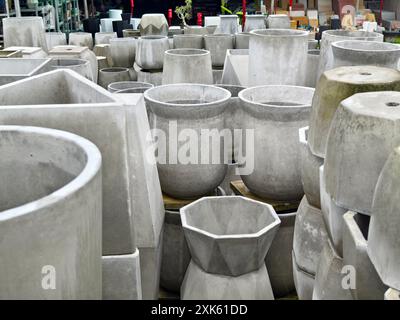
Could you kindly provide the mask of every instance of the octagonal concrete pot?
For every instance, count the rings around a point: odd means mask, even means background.
[[[288,15],[284,14],[276,14],[274,15],[268,15],[267,20],[267,27],[270,29],[290,29],[290,19]]]
[[[165,52],[162,84],[187,83],[209,84],[213,84],[213,77],[212,70],[211,55],[209,51],[200,49],[172,49]]]
[[[301,147],[298,141],[298,130],[308,124],[311,106],[311,101],[315,90],[311,88],[288,86],[261,86],[243,90],[238,94],[241,101],[242,114],[241,129],[247,129],[254,130],[254,144],[245,147],[254,153],[254,170],[241,178],[250,191],[259,196],[267,199],[282,200],[293,200],[300,199],[304,195],[301,179]],[[242,149],[241,153],[249,157]],[[239,163],[242,163],[242,159],[238,159]]]
[[[48,67],[52,59],[32,59],[8,58],[6,59],[0,59],[0,85],[6,84],[26,78],[48,71]]]
[[[392,289],[400,290],[400,278],[399,265],[400,261],[398,229],[400,217],[398,209],[399,186],[400,182],[399,178],[400,162],[400,148],[396,147],[389,157],[379,177],[374,197],[371,221],[368,236],[368,254],[375,268],[383,282]]]
[[[135,61],[135,57],[136,51],[137,40],[133,38],[117,38],[113,39],[110,39],[110,52],[113,63],[113,66],[118,67],[132,68]]]
[[[50,67],[52,69],[67,69],[72,70],[92,81],[94,80],[94,78],[92,74],[92,70],[90,64],[88,60],[80,59],[55,58],[51,60]]]
[[[398,134],[400,119],[400,92],[373,92],[356,94],[342,102],[332,123],[327,143],[328,147],[326,156],[324,173],[326,185],[326,190],[338,206],[364,214],[371,215],[371,207],[376,184],[380,173],[388,157],[395,146],[400,145],[400,138]]]
[[[136,62],[139,67],[146,70],[160,70],[163,68],[163,64],[165,51],[169,50],[170,48],[168,37],[160,36],[143,36],[137,41],[136,56]]]
[[[0,299],[101,299],[101,220],[102,208],[101,167],[101,153],[95,145],[82,137],[62,131],[33,127],[11,126],[0,126],[0,151],[2,155],[0,163],[2,169],[0,175],[0,230],[2,237],[0,248],[1,261],[0,290]],[[46,290],[42,287],[43,273],[56,272],[56,287],[52,290]]]
[[[306,81],[305,86],[315,88],[319,79],[317,79],[317,75],[320,56],[320,50],[312,49],[314,50],[308,50],[307,59],[307,60]]]
[[[325,159],[327,139],[332,120],[339,106],[341,101],[351,96],[355,93],[373,91],[397,91],[400,87],[400,73],[395,70],[372,66],[355,66],[351,67],[342,67],[327,71],[321,77],[318,83],[314,97],[312,107],[308,140],[312,154]]]
[[[243,32],[249,32],[253,30],[264,29],[266,28],[266,16],[262,14],[257,14],[253,15],[247,15],[246,18],[246,22],[244,27]]]
[[[250,33],[240,32],[235,34],[235,49],[249,49]]]
[[[218,27],[216,32],[223,34],[229,34],[233,35],[237,33],[239,30],[239,25],[238,21],[239,19],[237,15],[220,15],[220,24]]]
[[[224,64],[227,50],[234,48],[234,41],[235,37],[231,34],[214,34],[210,35],[204,35],[205,49],[210,51],[212,63],[212,67],[222,67]]]
[[[397,69],[400,56],[400,48],[398,45],[385,42],[365,41],[355,41],[348,40],[344,41],[340,41],[332,43],[332,48],[334,60],[334,67],[344,66],[373,65],[396,69]]]
[[[146,90],[155,86],[151,85],[153,84],[143,82],[133,81],[124,81],[120,82],[114,82],[109,84],[107,88],[109,92],[116,93],[114,92],[130,89],[141,90],[139,89]]]
[[[168,34],[169,26],[164,14],[144,14],[141,18],[140,23],[138,28],[140,31],[141,36],[150,36],[154,35],[167,36]]]
[[[306,82],[306,66],[308,47],[308,32],[299,30],[266,29],[268,30],[252,30],[251,35],[249,49],[249,54],[251,58],[249,61],[249,86],[266,85],[291,85],[304,86]],[[274,59],[266,59],[266,57],[273,55]]]
[[[173,44],[175,49],[189,48],[196,49],[203,49],[204,47],[204,39],[202,35],[198,35],[192,34],[193,35],[187,34],[182,34],[180,35],[174,35],[173,38]]]
[[[186,206],[180,210],[182,223],[185,235],[193,261],[205,271],[210,273],[235,277],[258,270],[263,266],[266,255],[279,228],[280,220],[272,206],[246,198],[237,196],[225,196],[220,197],[205,197]]]
[[[158,138],[166,140],[158,144],[158,168],[162,190],[167,194],[179,199],[195,198],[207,194],[216,188],[224,178],[226,171],[223,143],[217,143],[221,138],[220,134],[225,127],[224,120],[224,112],[231,96],[230,92],[224,89],[208,85],[192,84],[173,84],[153,88],[146,91],[144,95],[147,105],[153,115],[152,128],[157,130],[152,134],[157,134]],[[211,133],[213,142],[207,145],[201,143],[201,131],[207,129],[216,131],[217,135]],[[180,153],[188,147],[198,156],[188,158]],[[178,135],[184,135],[185,139],[177,141]],[[207,159],[200,160],[202,155]],[[211,156],[207,158],[206,151]],[[216,161],[211,161],[212,156]]]
[[[130,77],[129,70],[128,68],[120,67],[110,67],[112,68],[107,68],[99,70],[99,82],[98,84],[104,88],[107,89],[108,85],[115,82],[130,81]]]
[[[87,47],[92,50],[93,48],[93,38],[91,33],[83,32],[71,32],[73,33],[69,33],[69,39],[68,44],[82,47]]]

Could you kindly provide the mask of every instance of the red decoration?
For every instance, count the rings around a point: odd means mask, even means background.
[[[242,31],[243,31],[245,26],[246,20],[246,6],[247,2],[246,0],[242,0],[242,14],[243,12],[242,19]]]
[[[173,13],[172,9],[168,9],[168,21],[170,27],[172,24]]]
[[[197,15],[197,24],[198,26],[202,26],[203,24],[203,14],[200,12],[198,12]]]

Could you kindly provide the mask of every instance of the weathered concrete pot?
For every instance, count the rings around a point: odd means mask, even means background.
[[[243,49],[236,49],[232,50],[227,50],[221,81],[222,84],[231,85],[241,86],[248,87],[248,77],[249,73],[248,69],[249,65],[249,50]]]
[[[320,191],[320,168],[323,164],[323,158],[318,157],[312,154],[307,141],[309,127],[304,127],[299,130],[299,140],[301,147],[301,179],[303,187],[304,192],[310,205],[319,209],[321,208]]]
[[[103,56],[107,58],[108,67],[112,67],[113,66],[113,62],[111,56],[110,48],[110,44],[98,44],[93,47],[93,52],[97,57],[99,56]],[[99,64],[99,67],[98,65],[99,70],[102,69]]]
[[[108,62],[107,57],[103,56],[97,56],[96,55],[99,69],[100,70],[105,68],[109,68],[110,66]]]
[[[0,251],[1,256],[0,299],[101,299],[101,216],[102,212],[101,165],[101,154],[95,145],[86,139],[70,133],[56,130],[33,127],[11,126],[0,126],[0,151],[3,156],[0,160],[1,170],[0,178],[1,184],[0,229],[2,236]],[[47,290],[43,285],[43,274],[53,274],[56,278],[55,289]]]
[[[346,40],[376,41],[383,42],[383,35],[375,32],[359,31],[333,30],[327,30],[322,33],[322,38],[320,42],[320,47],[321,51],[317,77],[319,78],[324,72],[333,68],[334,68],[334,60],[332,48],[332,43],[339,41]]]
[[[144,14],[141,18],[140,25],[139,23],[139,28],[141,36],[150,36],[154,35],[167,36],[168,34],[168,30],[169,28],[168,23],[164,15],[165,14]]]
[[[184,29],[184,34],[189,35],[203,35],[209,34],[206,27],[196,26],[186,26]]]
[[[371,215],[372,202],[376,184],[381,171],[394,146],[400,145],[400,138],[397,134],[400,122],[400,92],[373,92],[357,94],[347,99],[343,100],[332,122],[327,142],[328,147],[326,156],[324,173],[327,191],[338,206],[364,214]]]
[[[319,44],[318,40],[308,40],[308,50],[316,50],[318,49],[319,51]]]
[[[199,49],[203,49],[204,47],[204,40],[202,35],[196,35],[194,34],[190,35],[186,34],[182,34],[180,35],[174,35],[173,38],[173,46],[175,49],[186,48]]]
[[[140,36],[140,32],[139,30],[125,29],[123,31],[123,37],[126,38],[126,37],[139,38]]]
[[[380,175],[376,188],[373,204],[372,214],[368,236],[368,254],[380,277],[385,284],[393,289],[400,290],[400,282],[399,263],[400,262],[398,229],[400,217],[398,210],[398,199],[399,191],[398,187],[400,182],[398,173],[400,165],[400,150],[397,146],[389,157]]]
[[[387,300],[400,301],[400,291],[398,291],[394,289],[391,288],[386,291],[384,296],[384,300]]]
[[[139,67],[146,70],[161,70],[163,67],[164,55],[165,51],[170,50],[170,45],[167,37],[159,36],[145,36],[147,37],[142,37],[137,41],[136,56],[136,62]]]
[[[264,29],[266,28],[266,16],[262,14],[258,14],[254,15],[247,15],[246,18],[246,22],[244,27],[243,32],[249,32],[253,30]]]
[[[69,34],[69,39],[68,44],[71,45],[83,47],[87,47],[92,50],[93,48],[93,38],[91,33],[81,32],[73,32]]]
[[[258,270],[265,264],[264,260],[278,230],[281,222],[272,206],[246,198],[237,196],[225,196],[220,197],[204,197],[180,209],[182,224],[193,262],[208,273],[235,277]]]
[[[155,86],[159,86],[162,84],[162,80],[163,72],[158,70],[146,70],[140,69],[135,63],[134,69],[137,73],[137,81],[150,83]]]
[[[218,28],[217,27],[217,32],[223,34],[229,34],[233,35],[239,32],[239,26],[238,19],[239,19],[237,15],[221,15],[220,18],[220,24]]]
[[[63,45],[67,45],[66,34],[62,32],[47,32],[45,33],[47,46],[48,50],[50,50],[56,46]]]
[[[213,67],[222,67],[224,64],[227,50],[234,48],[234,35],[228,34],[215,34],[211,35],[204,35],[205,47],[206,50],[210,51],[212,63]]]
[[[114,32],[113,27],[113,21],[117,21],[122,19],[120,18],[116,18],[118,19],[112,18],[102,18],[101,20],[100,18],[100,23],[101,29],[100,27],[101,32]]]
[[[235,36],[235,49],[249,49],[250,33],[245,33],[241,32],[243,33],[236,33]]]
[[[312,97],[315,90],[311,88],[288,86],[261,86],[244,90],[239,93],[243,112],[241,126],[242,130],[249,129],[254,131],[254,145],[246,146],[246,153],[240,152],[248,157],[248,152],[254,152],[254,170],[246,175],[242,174],[242,179],[246,186],[255,194],[266,199],[283,200],[293,200],[300,199],[304,195],[301,179],[301,147],[298,141],[298,130],[308,124]],[[238,159],[238,163],[242,163],[242,159]]]
[[[144,95],[147,107],[151,109],[154,117],[153,129],[159,129],[155,133],[159,134],[161,129],[167,140],[171,139],[175,140],[182,130],[187,133],[187,128],[198,132],[202,129],[218,130],[218,137],[213,137],[213,143],[216,139],[221,140],[219,134],[225,128],[224,121],[224,112],[232,95],[227,90],[212,86],[196,84],[176,84],[157,87],[147,90]],[[176,141],[177,146],[160,143],[158,151],[158,168],[162,190],[167,194],[179,199],[196,198],[204,195],[215,189],[223,180],[227,170],[224,160],[224,149],[222,144],[212,143],[208,146],[191,147],[192,151],[204,156],[207,150],[214,159],[220,160],[215,162],[187,159],[178,159],[178,150],[187,143],[183,141]],[[197,135],[190,141],[201,146],[201,136]],[[177,180],[178,175],[181,179]]]
[[[113,66],[118,67],[132,68],[135,61],[136,48],[137,40],[133,38],[116,38],[114,39],[110,39],[110,52],[113,63]]]
[[[296,257],[292,251],[293,273],[294,283],[299,300],[312,300],[313,289],[314,287],[315,275],[311,274],[308,273],[299,267],[296,261]]]
[[[345,41],[340,41],[332,43],[332,48],[334,60],[334,67],[344,66],[373,65],[396,69],[397,69],[400,56],[400,46],[386,42],[364,41],[355,41],[347,40]]]
[[[115,82],[128,81],[130,81],[129,71],[128,68],[117,67],[113,67],[111,68],[101,69],[99,72],[99,85],[106,89],[107,89],[108,85]]]
[[[22,55],[22,58],[39,59],[44,59],[48,57],[48,54],[40,47],[26,47],[18,46],[14,46],[12,47],[8,47],[3,50],[8,51],[21,51]]]
[[[95,43],[96,45],[101,44],[109,44],[111,39],[117,38],[117,33],[115,32],[99,32],[95,33]]]
[[[354,93],[373,91],[397,91],[400,87],[400,73],[395,70],[371,66],[355,66],[353,67],[342,67],[327,71],[323,74],[319,80],[313,100],[310,123],[310,128],[308,138],[310,148],[313,154],[325,159],[326,148],[328,135],[332,120],[342,100],[352,96]]]
[[[52,59],[50,66],[51,69],[69,69],[74,71],[88,79],[92,81],[94,80],[90,64],[88,60],[80,59],[55,58],[57,59]]]
[[[107,88],[109,92],[115,93],[115,92],[128,89],[146,89],[146,90],[153,87],[153,85],[149,83],[133,81],[121,81],[123,82],[118,82],[110,83]]]
[[[0,85],[3,85],[29,77],[48,71],[48,67],[51,59],[31,59],[9,58],[7,59],[0,59]]]
[[[187,83],[209,84],[213,84],[213,79],[211,57],[210,51],[198,49],[172,49],[165,52],[162,84]]]
[[[275,15],[269,15],[267,18],[267,28],[272,29],[290,29],[290,19],[288,15],[284,14],[277,14]]]
[[[343,259],[344,265],[352,266],[355,270],[355,289],[350,289],[354,300],[382,300],[385,292],[388,288],[383,284],[372,263],[368,255],[367,250],[368,244],[367,240],[369,227],[370,217],[365,215],[358,214],[350,211],[343,216],[344,221],[343,236]]]
[[[251,58],[249,61],[249,82],[250,86],[275,84],[278,85],[295,85],[304,86],[306,82],[306,66],[308,47],[308,32],[299,30],[266,29],[268,30],[255,30],[251,32],[250,44],[249,54]],[[266,56],[273,56],[275,59],[265,59]]]
[[[320,56],[320,50],[313,49],[315,50],[308,50],[307,59],[307,60],[306,81],[305,86],[315,88],[319,79],[317,79],[317,75]]]

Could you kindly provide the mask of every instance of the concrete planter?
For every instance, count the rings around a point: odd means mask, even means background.
[[[223,71],[221,82],[226,85],[231,85],[247,87],[248,85],[248,77],[249,73],[248,69],[249,63],[249,50],[241,49],[236,49],[232,50],[227,50]]]
[[[267,199],[282,200],[292,200],[301,199],[303,192],[301,177],[301,147],[298,141],[298,130],[307,125],[311,107],[311,101],[314,93],[314,89],[302,87],[286,86],[261,86],[240,91],[239,96],[243,112],[241,129],[254,129],[254,145],[249,147],[254,149],[254,169],[249,175],[242,175],[243,181],[250,191],[259,196]]]
[[[163,67],[164,55],[165,51],[170,50],[170,45],[167,37],[159,36],[146,36],[139,39],[137,43],[136,54],[136,62],[139,67],[146,70],[161,70]]]
[[[234,35],[228,34],[215,34],[211,35],[204,35],[205,47],[206,50],[210,51],[212,63],[213,67],[222,67],[225,61],[227,50],[234,48]]]
[[[400,138],[397,133],[400,121],[400,92],[373,92],[357,94],[343,101],[338,110],[332,123],[327,143],[328,147],[326,156],[324,173],[327,191],[338,206],[369,215],[372,213],[371,207],[376,184],[381,171],[394,146],[400,145]]]
[[[328,135],[332,120],[341,101],[349,97],[358,92],[399,90],[400,80],[400,75],[399,71],[371,66],[357,66],[353,67],[341,67],[325,72],[321,77],[318,83],[313,101],[308,140],[310,148],[313,154],[321,158],[325,158],[326,147]]]
[[[220,18],[220,24],[218,28],[217,27],[217,32],[223,34],[229,34],[233,35],[239,32],[239,25],[238,21],[239,19],[237,15],[221,15]]]
[[[91,33],[81,32],[73,32],[69,34],[69,39],[68,44],[71,45],[83,47],[87,47],[92,50],[93,48],[93,38]]]
[[[307,62],[306,81],[305,86],[315,88],[319,79],[317,79],[317,75],[320,56],[320,50],[314,50],[316,49],[312,50],[308,50],[307,58]]]
[[[140,25],[139,23],[139,28],[141,36],[150,36],[154,35],[167,36],[168,34],[168,30],[169,28],[168,23],[164,15],[165,14],[144,14],[141,18]]]
[[[22,58],[37,59],[44,59],[48,57],[48,54],[40,47],[30,47],[12,46],[14,47],[10,47],[3,49],[6,51],[21,51],[22,55]]]
[[[120,18],[116,18],[118,19],[112,18],[102,18],[104,19],[100,19],[100,27],[101,32],[114,32],[113,27],[113,21],[118,21],[122,19]]]
[[[196,26],[186,26],[184,29],[184,34],[187,35],[200,35],[205,36],[203,35],[209,34],[209,33],[206,27]]]
[[[244,27],[243,32],[249,32],[253,30],[264,29],[266,28],[266,16],[261,14],[262,15],[247,15],[246,18],[246,22]]]
[[[101,154],[94,144],[76,135],[62,131],[32,127],[10,126],[0,126],[1,154],[8,155],[0,159],[1,171],[0,177],[1,185],[0,230],[3,238],[0,247],[0,254],[2,258],[2,270],[0,278],[0,299],[101,299],[101,203],[102,199],[101,182]],[[43,276],[43,269],[46,265],[51,270],[57,271],[56,288],[52,290],[44,290],[41,285]]]
[[[132,38],[116,38],[114,39],[110,39],[110,52],[113,63],[113,66],[118,67],[133,68],[135,60],[136,48],[137,40]]]
[[[0,50],[0,58],[22,58],[22,54],[21,50],[6,50],[2,49],[4,50]]]
[[[269,15],[267,19],[267,27],[270,29],[290,29],[290,19],[288,15],[284,14],[277,14],[275,15]]]
[[[320,44],[321,49],[320,60],[317,77],[319,78],[324,72],[333,68],[334,68],[334,58],[332,48],[332,43],[339,41],[346,40],[376,41],[383,42],[383,35],[375,32],[359,31],[332,30],[327,30],[322,33],[322,38]]]
[[[344,66],[373,65],[396,69],[397,69],[400,56],[400,46],[393,44],[384,42],[364,41],[353,41],[348,40],[344,41],[340,41],[332,43],[332,48],[334,60],[334,67]]]
[[[174,35],[173,38],[173,46],[175,49],[186,48],[199,49],[203,49],[204,47],[204,40],[202,35],[197,35],[193,34],[193,35],[182,34],[180,35]]]
[[[211,56],[209,51],[198,49],[173,49],[165,52],[162,84],[187,83],[209,84],[213,84],[213,80]]]
[[[384,299],[385,300],[400,301],[400,291],[390,288],[385,292]]]
[[[128,81],[130,81],[130,77],[128,68],[117,67],[113,67],[111,68],[101,69],[99,72],[99,85],[106,89],[107,89],[108,85],[115,82]]]
[[[158,70],[145,70],[141,69],[135,64],[134,70],[136,71],[137,75],[137,81],[150,83],[155,86],[159,86],[162,84],[162,80],[163,72]]]
[[[115,93],[115,92],[128,89],[144,89],[146,90],[153,87],[153,85],[149,83],[140,82],[134,81],[121,81],[123,82],[118,82],[110,83],[107,88],[109,92]]]
[[[67,45],[66,34],[62,32],[46,32],[45,34],[46,38],[46,42],[47,44],[48,50],[50,50],[56,46],[63,45]]]
[[[3,85],[29,77],[48,71],[48,67],[51,59],[29,59],[9,58],[7,59],[0,59],[0,85]]]
[[[139,30],[125,29],[123,31],[123,37],[126,38],[130,37],[133,38],[139,38],[140,36],[140,32]]]
[[[236,33],[235,36],[235,49],[249,49],[250,33]]]
[[[219,132],[225,128],[224,121],[224,111],[228,104],[231,94],[226,90],[212,86],[196,84],[175,84],[156,87],[146,91],[144,95],[147,107],[151,109],[154,118],[153,129],[159,129],[165,133],[167,141],[174,138],[175,131],[170,131],[170,121],[176,121],[176,133],[189,128],[198,132],[202,129],[217,129]],[[159,145],[159,157],[162,161],[163,156],[170,155],[171,160],[158,162],[158,168],[162,190],[167,194],[178,199],[196,198],[207,194],[216,188],[222,181],[226,173],[226,166],[224,162],[224,152],[222,144],[218,146],[212,144],[209,150],[213,157],[219,156],[219,164],[205,164],[198,160],[194,163],[190,162],[184,164],[177,160],[178,150],[184,145],[184,141],[178,141],[176,150],[170,150],[169,143]],[[195,140],[200,146],[200,135]],[[183,177],[177,181],[176,177]],[[172,160],[176,156],[176,161]]]
[[[308,32],[297,30],[290,30],[269,29],[265,30],[255,30],[251,32],[250,44],[249,77],[249,83],[251,86],[262,85],[295,85],[304,86],[306,82],[306,66],[308,47]],[[273,56],[275,59],[265,59],[266,56]]]
[[[88,79],[92,81],[94,80],[92,73],[91,67],[89,61],[81,59],[74,59],[58,58],[60,59],[55,58],[57,59],[52,59],[50,66],[51,69],[69,69],[74,71]]]
[[[95,34],[95,43],[96,45],[101,44],[110,44],[110,40],[118,37],[116,32],[98,32],[96,33]]]
[[[296,290],[299,300],[312,300],[313,289],[314,287],[315,275],[307,273],[306,271],[302,270],[300,266],[296,263],[296,258],[293,251],[292,253],[293,271],[293,276]]]
[[[356,272],[355,274],[356,280],[354,289],[350,289],[354,300],[382,300],[385,292],[388,288],[381,281],[367,253],[368,244],[367,240],[370,218],[367,216],[348,211],[343,217],[344,221],[343,236],[343,259],[344,265],[354,266]]]

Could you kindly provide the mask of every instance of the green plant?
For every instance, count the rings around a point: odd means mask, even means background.
[[[221,0],[221,12],[223,15],[228,14],[230,15],[234,13],[232,11],[228,9],[228,0]]]
[[[186,20],[188,20],[192,18],[192,0],[185,0],[185,5],[176,7],[175,10],[175,12],[180,20],[181,20],[183,25],[187,25]]]

